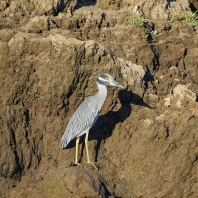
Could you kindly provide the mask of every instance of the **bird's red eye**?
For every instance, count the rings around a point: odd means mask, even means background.
[[[108,76],[107,78],[106,76],[105,80],[109,80]]]

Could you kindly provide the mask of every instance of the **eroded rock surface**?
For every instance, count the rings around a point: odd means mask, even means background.
[[[198,81],[196,72],[198,64],[197,58],[198,46],[197,26],[193,25],[197,21],[190,22],[185,19],[189,12],[194,12],[197,2],[184,0],[176,1],[129,1],[125,0],[93,1],[25,1],[0,1],[0,103],[1,107],[0,118],[0,197],[7,197],[87,197],[143,197],[148,198],[159,197],[196,197],[198,193],[198,135],[197,131],[198,119],[197,103]],[[89,147],[91,160],[96,162],[97,169],[93,166],[86,163],[86,156],[82,137],[79,151],[80,166],[73,166],[75,147],[72,143],[68,149],[60,149],[59,144],[62,135],[72,114],[80,103],[88,96],[96,93],[97,88],[93,77],[101,73],[108,73],[115,77],[118,82],[124,86],[123,91],[116,88],[109,88],[108,96],[97,122],[91,130],[89,138]]]

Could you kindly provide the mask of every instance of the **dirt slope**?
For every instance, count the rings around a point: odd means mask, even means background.
[[[32,0],[28,2],[23,0],[13,1],[0,1],[0,103],[1,107],[0,116],[0,197],[76,197],[83,198],[87,197],[160,198],[177,198],[198,197],[198,106],[197,102],[198,84],[197,72],[198,64],[198,26],[197,15],[193,14],[197,8],[197,2],[184,0],[172,1],[132,1],[126,0],[90,1],[38,1]],[[118,82],[124,86],[123,90],[116,88],[109,88],[108,96],[97,123],[91,130],[89,138],[89,147],[91,160],[96,162],[98,170],[91,165],[86,163],[86,155],[84,145],[84,137],[81,138],[79,158],[82,165],[73,166],[75,151],[75,145],[71,144],[69,148],[62,150],[59,146],[61,137],[72,114],[80,103],[88,96],[96,93],[97,87],[92,77],[102,73],[108,73],[115,77]]]

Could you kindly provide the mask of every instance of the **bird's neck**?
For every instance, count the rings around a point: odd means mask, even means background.
[[[96,96],[98,100],[97,103],[97,104],[100,111],[104,103],[107,96],[107,90],[106,86],[101,84],[97,82],[96,81],[98,88],[98,94],[97,92]]]

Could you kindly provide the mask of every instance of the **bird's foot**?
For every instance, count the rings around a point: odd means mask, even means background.
[[[77,166],[81,164],[77,162],[76,162],[72,164],[74,165],[72,166]]]
[[[86,163],[91,164],[95,167],[93,168],[96,168],[98,171],[98,168],[96,162],[91,162],[89,161]]]

